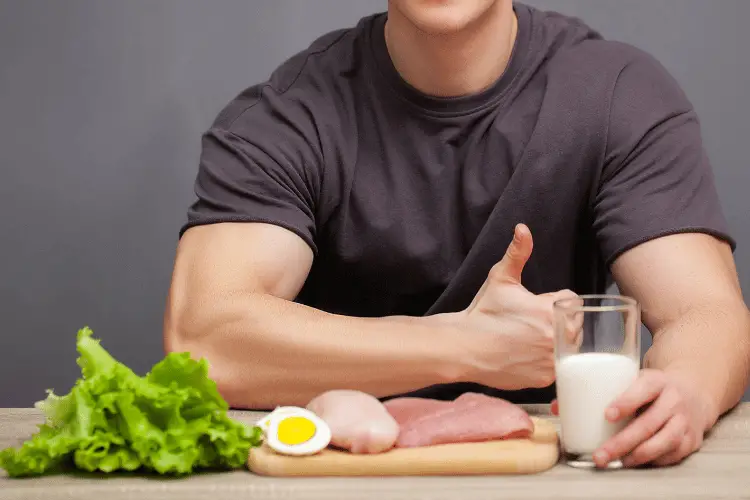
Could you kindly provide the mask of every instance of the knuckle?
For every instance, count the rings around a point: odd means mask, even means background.
[[[685,446],[684,442],[678,446],[671,454],[674,462],[679,462],[683,460],[689,456],[694,450],[692,447]]]
[[[512,260],[513,260],[519,257],[519,252],[516,245],[512,244],[507,248],[505,253],[504,255],[505,259]]]
[[[650,457],[648,456],[649,454],[642,448],[638,448],[629,454],[630,459],[637,464],[639,464],[648,461]]]
[[[682,412],[678,411],[684,406],[684,400],[680,392],[672,388],[666,388],[662,393],[664,398],[668,404],[669,409],[677,415],[675,416],[681,416]]]
[[[549,381],[555,379],[555,373],[554,360],[547,358],[544,362],[542,366],[542,373],[545,378]]]
[[[554,322],[554,306],[553,308],[554,301],[552,298],[544,297],[537,306],[534,310],[534,316],[536,317],[548,325],[552,325]]]
[[[693,434],[689,433],[688,437],[691,438],[690,442],[690,446],[691,450],[693,449],[697,449],[701,447],[704,441],[704,437],[703,432],[699,430]]]
[[[644,423],[644,427],[645,433],[649,436],[653,436],[659,430],[661,426],[661,422],[653,417],[645,419]]]
[[[550,328],[545,328],[543,331],[543,343],[545,350],[550,353],[554,352],[554,329]]]
[[[552,305],[548,305],[550,306],[544,308],[542,311],[542,318],[546,324],[551,325],[555,324],[554,323],[554,311]]]
[[[676,462],[674,455],[665,455],[667,456],[660,457],[657,459],[653,461],[653,464],[658,467],[664,467],[672,465]]]
[[[684,440],[685,440],[685,436],[684,433],[679,434],[675,433],[671,438],[670,443],[671,448],[673,449],[677,449],[682,445]]]
[[[681,439],[684,437],[688,430],[688,424],[687,420],[683,414],[677,414],[674,418],[675,433]]]
[[[681,444],[685,451],[687,453],[694,450],[699,448],[702,443],[703,437],[702,433],[698,432],[687,432],[683,437]]]
[[[575,299],[579,297],[579,295],[569,289],[563,289],[550,295],[551,296],[551,305],[558,301]]]
[[[666,385],[666,381],[667,379],[666,375],[663,371],[659,370],[650,370],[645,374],[648,379],[655,383],[661,384],[662,385]]]
[[[491,283],[500,283],[505,281],[506,274],[505,273],[504,267],[502,263],[497,263],[493,265],[488,274],[488,281]]]
[[[545,370],[539,378],[538,383],[540,384],[539,387],[545,387],[551,385],[555,380],[554,370]]]

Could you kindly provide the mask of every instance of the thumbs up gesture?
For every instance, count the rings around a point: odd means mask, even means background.
[[[513,240],[509,245],[502,260],[492,267],[485,282],[468,308],[458,314],[457,320],[461,327],[472,332],[475,338],[467,337],[472,346],[469,363],[472,381],[501,389],[511,390],[546,387],[555,381],[554,360],[554,341],[553,304],[556,300],[577,297],[571,290],[564,290],[548,294],[536,295],[528,291],[522,284],[522,272],[533,251],[533,240],[530,230],[523,223],[515,227]]]

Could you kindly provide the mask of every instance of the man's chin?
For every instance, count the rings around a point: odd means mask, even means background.
[[[456,9],[442,8],[444,9],[434,8],[427,12],[421,12],[417,15],[411,17],[410,20],[418,30],[432,36],[443,36],[455,34],[463,31],[469,27],[475,19],[467,15],[455,12]]]
[[[465,30],[487,15],[495,0],[452,1],[448,0],[426,0],[411,3],[407,0],[400,4],[395,2],[396,6],[405,18],[420,31],[433,36],[439,36],[455,34]]]

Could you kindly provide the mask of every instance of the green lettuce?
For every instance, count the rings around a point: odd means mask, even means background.
[[[188,353],[170,353],[152,368],[148,374],[141,377],[113,358],[92,335],[92,331],[87,327],[79,331],[77,337],[78,363],[83,373],[68,394],[59,396],[48,390],[46,399],[34,404],[47,418],[35,434],[18,449],[8,448],[0,452],[0,465],[11,477],[36,475],[53,471],[70,464],[89,472],[133,471],[143,469],[162,474],[186,474],[200,468],[238,468],[245,464],[250,448],[260,445],[263,436],[259,427],[246,425],[230,418],[227,413],[228,405],[218,392],[215,382],[208,377],[208,366],[205,359],[193,360]]]

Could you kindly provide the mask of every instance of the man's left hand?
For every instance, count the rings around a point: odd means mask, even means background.
[[[599,468],[616,459],[621,459],[627,468],[646,464],[665,466],[678,463],[701,447],[704,435],[713,419],[710,413],[711,404],[708,396],[702,393],[689,381],[678,374],[652,369],[643,369],[634,383],[607,408],[605,415],[611,423],[630,416],[634,417],[627,426],[601,446],[594,454],[594,460]],[[556,400],[552,405],[553,414],[559,413]]]

